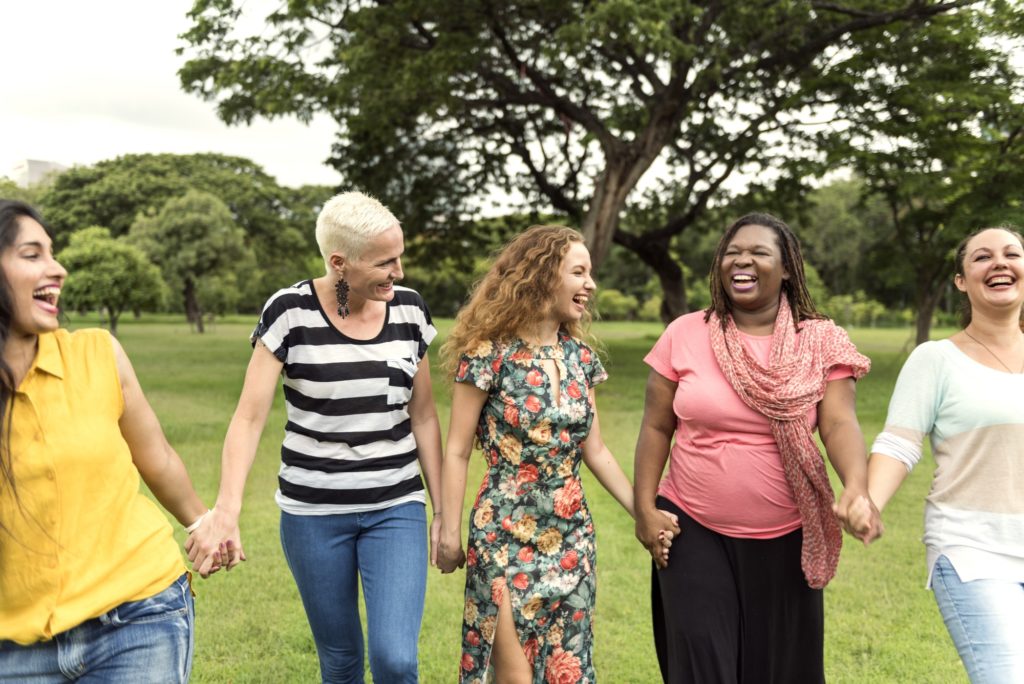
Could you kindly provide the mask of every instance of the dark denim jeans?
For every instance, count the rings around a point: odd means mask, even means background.
[[[366,610],[370,668],[374,682],[392,684],[415,683],[418,678],[417,654],[419,633],[425,600],[427,558],[425,505],[415,502],[363,513],[323,515],[295,515],[283,512],[281,518],[281,539],[285,555],[298,587],[317,648],[323,682],[351,684],[364,682],[364,642],[359,612],[358,587],[361,580]]]
[[[192,662],[194,622],[194,604],[187,572],[165,590],[149,598],[122,604],[104,614],[57,635],[54,639],[25,646],[9,641],[0,641],[0,682],[42,684],[72,681],[83,682],[130,682],[134,684],[182,684],[188,681]]]

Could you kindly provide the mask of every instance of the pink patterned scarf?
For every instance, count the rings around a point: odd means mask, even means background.
[[[805,320],[800,325],[800,334],[795,333],[789,304],[784,294],[781,299],[772,337],[769,366],[762,367],[748,350],[731,316],[727,320],[724,332],[719,317],[714,313],[708,323],[712,347],[721,370],[744,403],[769,418],[773,435],[778,445],[785,474],[801,516],[803,531],[801,565],[810,588],[823,588],[835,574],[842,542],[842,532],[832,510],[834,498],[822,456],[807,424],[806,415],[824,396],[828,375],[835,367],[844,365],[852,368],[854,378],[858,379],[869,371],[870,360],[858,352],[843,329],[828,320]]]

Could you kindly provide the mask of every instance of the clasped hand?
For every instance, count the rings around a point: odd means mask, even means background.
[[[653,509],[645,512],[637,511],[635,526],[635,533],[637,538],[649,552],[658,569],[663,569],[667,567],[670,549],[673,539],[682,532],[678,524],[678,517],[671,513],[658,509]]]
[[[861,494],[849,494],[845,490],[833,507],[833,511],[846,532],[858,539],[866,546],[879,537],[884,533],[884,526],[882,522],[880,512],[868,496]]]
[[[193,565],[193,571],[197,572],[204,579],[221,569],[230,570],[241,562],[246,560],[240,538],[237,516],[214,509],[204,518],[199,526],[189,536],[184,545],[189,560]]]

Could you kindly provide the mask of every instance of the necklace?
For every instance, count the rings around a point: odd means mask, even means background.
[[[1014,374],[1015,373],[1007,364],[1003,362],[1001,358],[992,351],[989,347],[969,333],[965,328],[963,331],[965,335],[978,344],[983,348],[1005,368],[1009,373]],[[1016,375],[1024,373],[1024,363],[1023,362],[1020,370],[1016,371]]]

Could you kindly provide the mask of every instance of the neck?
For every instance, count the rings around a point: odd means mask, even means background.
[[[3,359],[10,369],[13,375],[15,388],[18,386],[27,373],[35,358],[38,344],[38,336],[34,334],[26,335],[17,334],[12,331],[4,347],[3,354]]]
[[[734,308],[731,312],[732,318],[738,329],[749,334],[769,334],[773,332],[778,310],[779,303],[777,302],[773,305],[755,310],[742,310]]]
[[[558,321],[546,320],[538,324],[529,328],[520,331],[519,336],[528,343],[543,346],[549,346],[557,343],[560,324]]]
[[[1004,315],[994,316],[987,312],[972,311],[971,323],[964,329],[976,338],[999,343],[1012,343],[1019,339],[1022,333],[1020,325],[1020,310]]]

